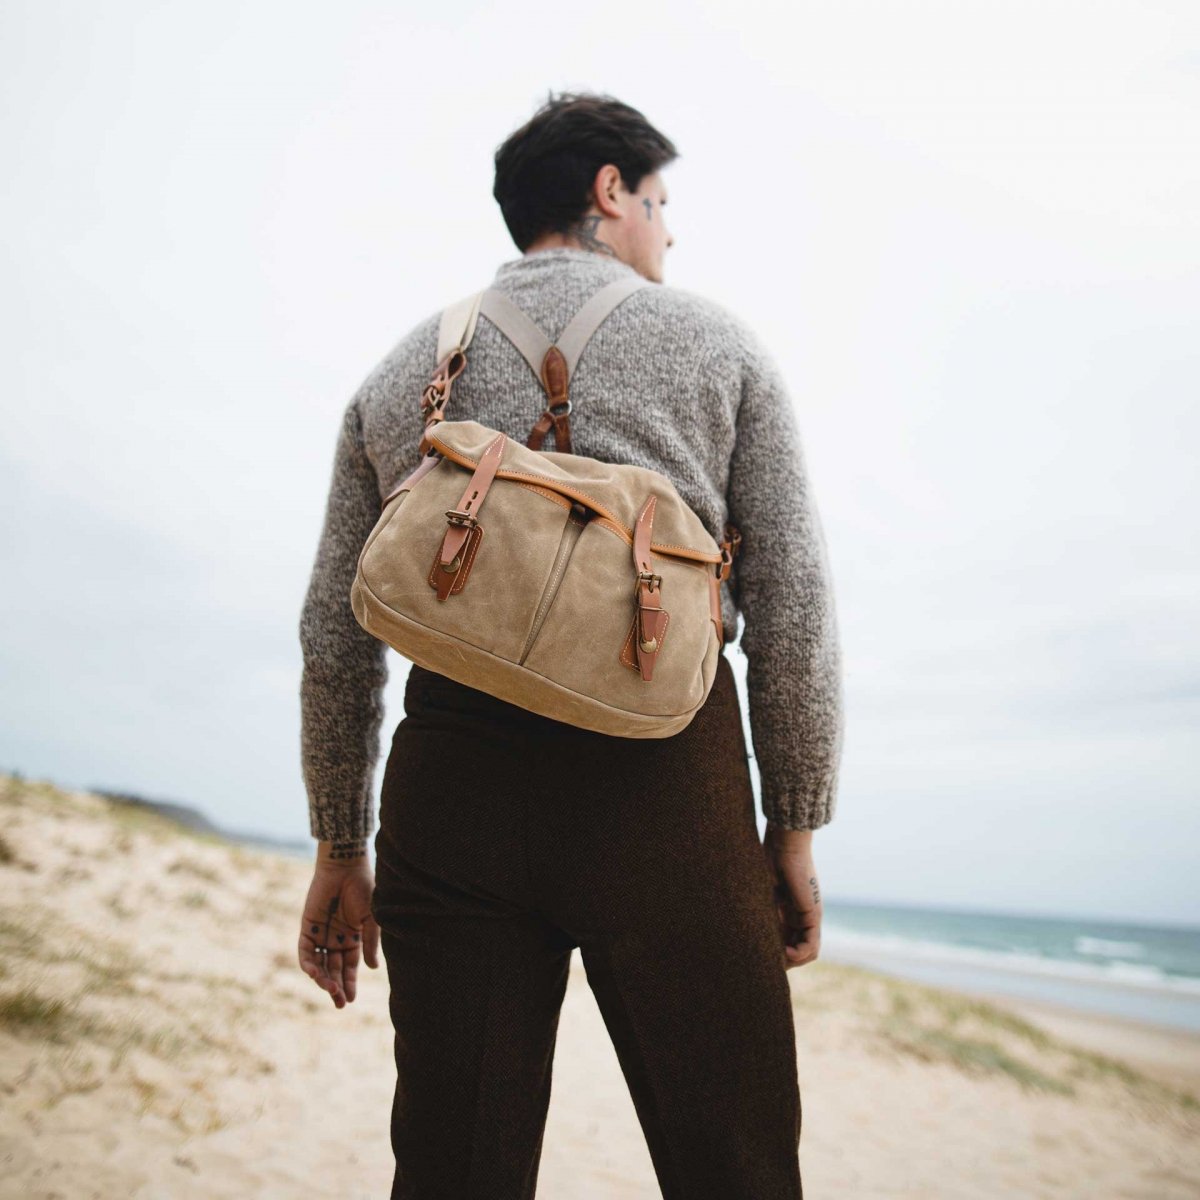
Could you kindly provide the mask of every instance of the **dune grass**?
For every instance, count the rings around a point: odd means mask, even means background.
[[[864,1038],[875,1053],[948,1066],[970,1077],[1003,1077],[1022,1090],[1071,1097],[1090,1085],[1115,1085],[1160,1108],[1188,1115],[1200,1110],[1200,1102],[1193,1092],[1161,1082],[1121,1060],[1068,1043],[1021,1016],[987,1000],[880,974],[856,965],[820,961],[805,969],[806,977],[794,996],[798,1026],[814,1008],[841,1007],[854,1011],[861,1020]]]

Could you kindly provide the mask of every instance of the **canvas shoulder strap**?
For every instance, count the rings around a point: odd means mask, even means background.
[[[441,313],[436,361],[440,365],[454,349],[465,349],[474,333],[483,292],[478,291],[446,307]]]
[[[548,430],[555,429],[555,446],[570,453],[568,384],[590,339],[606,318],[629,296],[652,283],[634,272],[599,288],[572,317],[555,343],[514,301],[492,287],[470,294],[444,309],[440,318],[435,378],[423,399],[422,409],[439,420],[449,392],[449,384],[465,366],[465,351],[474,334],[479,315],[484,315],[522,354],[549,397],[548,407],[532,430],[526,445],[539,450]]]
[[[569,376],[573,376],[577,364],[589,340],[610,313],[629,296],[644,287],[651,286],[650,281],[637,275],[631,277],[618,279],[600,288],[577,312],[560,335],[556,343],[566,362]]]
[[[482,294],[480,312],[514,344],[539,378],[542,363],[552,344],[551,340],[531,318],[510,299],[498,291],[488,288]]]
[[[440,363],[456,348],[465,350],[473,336],[479,314],[486,316],[517,348],[540,381],[545,354],[556,344],[564,358],[569,376],[573,373],[587,343],[606,318],[623,300],[651,282],[641,277],[635,276],[616,280],[598,289],[575,314],[554,343],[518,305],[496,289],[488,288],[472,294],[447,307],[441,315],[436,361]]]

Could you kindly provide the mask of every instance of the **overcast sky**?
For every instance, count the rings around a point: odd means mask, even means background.
[[[830,549],[846,666],[847,728],[837,816],[815,839],[826,896],[1200,922],[1200,629],[1200,508],[1197,483],[1200,280],[1200,12],[1194,3],[666,3],[615,3],[568,24],[557,5],[25,3],[0,17],[3,445],[0,449],[0,765],[75,785],[102,785],[195,804],[222,824],[293,838],[309,834],[298,755],[299,610],[316,546],[340,414],[359,382],[412,324],[478,286],[516,253],[490,194],[493,150],[555,88],[604,90],[640,108],[682,151],[667,173],[673,234],[665,281],[710,295],[754,323],[787,371]],[[384,748],[397,719],[407,661],[393,654]]]

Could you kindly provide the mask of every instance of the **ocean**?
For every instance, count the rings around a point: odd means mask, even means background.
[[[1066,917],[1032,916],[825,900],[820,958],[857,964],[905,978],[973,993],[999,993],[1190,1031],[1200,1031],[1200,929]]]

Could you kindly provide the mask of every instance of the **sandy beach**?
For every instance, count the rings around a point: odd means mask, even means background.
[[[299,969],[295,951],[297,923],[311,871],[306,863],[187,831],[166,818],[90,795],[0,776],[0,1195],[25,1200],[283,1198],[323,1194],[376,1200],[388,1194],[393,1164],[386,1134],[394,1079],[385,969],[361,971],[359,999],[339,1012]],[[827,1197],[1103,1197],[1156,1200],[1200,1195],[1200,1037],[1003,998],[977,999],[822,960],[791,973],[804,1113],[801,1158],[806,1197]],[[628,1092],[577,954],[562,1016],[538,1194],[550,1200],[629,1200],[660,1195]]]

